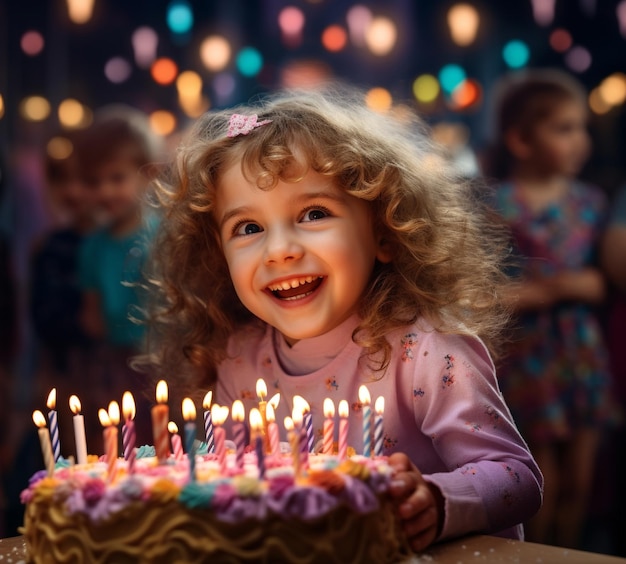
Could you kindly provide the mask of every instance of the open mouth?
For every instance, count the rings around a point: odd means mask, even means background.
[[[308,276],[284,281],[268,286],[268,290],[277,298],[283,300],[295,300],[304,298],[314,292],[321,284],[324,278],[323,276]]]

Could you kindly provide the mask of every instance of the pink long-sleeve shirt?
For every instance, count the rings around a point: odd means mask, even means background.
[[[474,532],[489,533],[519,539],[524,538],[521,523],[534,514],[541,504],[542,476],[514,422],[498,388],[494,365],[484,344],[477,338],[437,333],[423,321],[387,335],[393,350],[390,363],[383,375],[370,369],[361,349],[350,337],[359,319],[352,317],[327,334],[298,342],[291,348],[271,326],[251,326],[243,329],[230,340],[227,357],[219,368],[216,402],[229,406],[236,399],[242,399],[247,410],[257,405],[256,384],[258,378],[263,378],[268,388],[268,397],[279,391],[282,397],[276,414],[279,424],[291,412],[293,395],[300,395],[310,403],[316,441],[322,438],[324,398],[330,397],[336,405],[345,398],[350,406],[348,444],[358,452],[363,450],[363,410],[358,398],[358,386],[366,384],[374,404],[377,397],[385,397],[384,426],[384,453],[405,452],[427,480],[440,488],[445,501],[445,518],[440,540]]]

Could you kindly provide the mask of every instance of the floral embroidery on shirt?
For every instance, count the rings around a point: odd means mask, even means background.
[[[446,371],[442,377],[442,388],[449,387],[455,383],[454,377],[454,373],[451,371],[454,367],[454,357],[448,353],[444,358],[446,362],[446,368],[445,366]]]
[[[476,475],[477,471],[475,467],[473,466],[466,466],[461,469],[461,474],[466,475]]]
[[[502,466],[508,475],[515,480],[516,483],[520,483],[521,479],[519,473],[516,471],[510,466],[506,464],[502,464]]]
[[[465,425],[470,428],[471,432],[474,432],[481,431],[481,426],[479,423],[473,422],[466,422]]]
[[[503,495],[502,493],[502,498],[505,505],[511,507],[514,503],[514,495],[508,490],[504,490]]]
[[[393,438],[388,435],[385,434],[383,438],[383,450],[387,450],[391,449],[397,445],[398,441],[396,438]]]
[[[327,378],[325,383],[328,390],[332,390],[333,389],[336,391],[340,388],[337,382],[335,377],[330,377],[332,378]]]
[[[421,387],[417,389],[413,389],[413,398],[420,398],[424,397],[425,393],[425,392]]]
[[[254,399],[256,396],[256,394],[252,392],[252,391],[248,389],[241,390],[240,397],[242,400],[249,399]]]
[[[274,389],[279,390],[280,390],[279,381],[277,378],[275,381],[274,379],[273,385]]]
[[[352,410],[356,413],[357,413],[361,412],[363,405],[362,403],[357,401],[357,402],[352,403]]]
[[[414,358],[412,349],[417,343],[417,333],[410,333],[401,338],[401,342],[403,349],[402,357],[402,361],[407,362]]]
[[[490,405],[486,405],[484,413],[487,415],[493,424],[493,428],[497,428],[500,417],[499,413],[494,407]]]

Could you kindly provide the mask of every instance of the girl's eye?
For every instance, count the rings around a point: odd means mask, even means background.
[[[239,224],[235,226],[234,230],[234,234],[242,236],[249,235],[261,232],[262,228],[258,224],[250,222],[245,222]]]
[[[306,222],[315,221],[322,219],[329,216],[330,214],[327,209],[321,208],[308,209],[304,214],[302,221]]]

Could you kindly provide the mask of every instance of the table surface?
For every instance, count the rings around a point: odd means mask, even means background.
[[[408,564],[471,564],[483,562],[498,563],[540,563],[544,564],[556,562],[560,563],[583,564],[611,564],[626,563],[626,559],[601,554],[565,549],[557,547],[517,541],[488,536],[477,535],[439,544],[432,547],[424,553],[411,559]],[[25,545],[22,537],[0,539],[0,556],[3,564],[19,564],[25,562]]]

